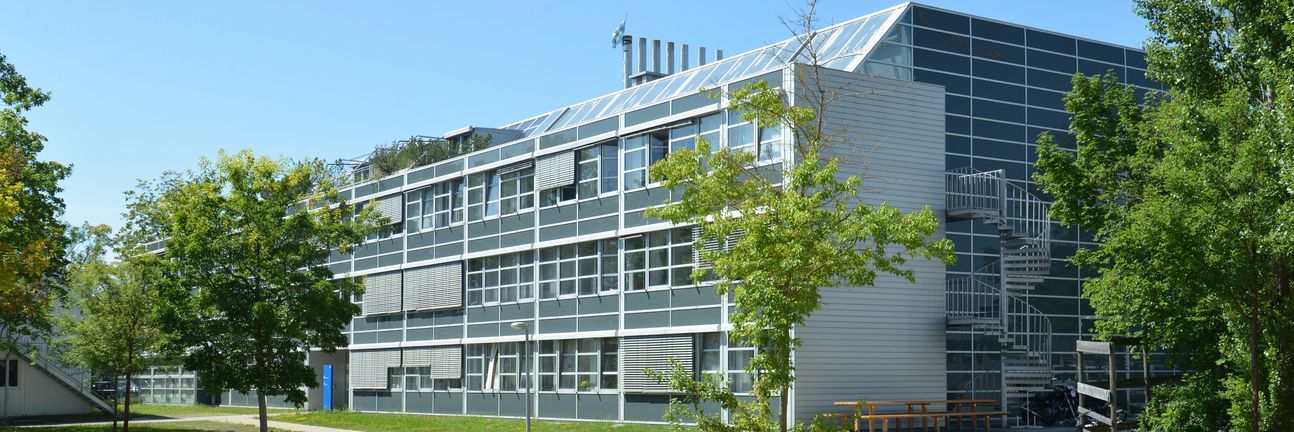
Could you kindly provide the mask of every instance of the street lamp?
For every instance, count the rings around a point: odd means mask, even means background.
[[[525,365],[525,371],[528,378],[526,389],[527,396],[526,405],[527,410],[526,419],[526,432],[531,432],[531,417],[533,412],[532,405],[532,390],[536,383],[530,365],[528,357],[530,350],[530,331],[528,323],[519,321],[510,324],[512,329],[525,332],[525,346],[522,361]]]

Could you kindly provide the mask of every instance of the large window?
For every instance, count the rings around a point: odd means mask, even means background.
[[[623,184],[626,191],[643,188],[650,182],[647,169],[651,165],[663,159],[667,155],[669,147],[669,135],[667,130],[659,130],[624,139],[624,163],[625,163]]]
[[[696,378],[699,379],[706,375],[713,375],[722,378],[721,355],[722,355],[721,338],[721,333],[705,333],[700,335],[699,357],[699,366],[697,370]]]
[[[417,391],[462,389],[462,380],[459,378],[448,379],[444,378],[432,378],[431,367],[405,367],[405,379],[404,391]]]
[[[540,341],[539,364],[539,391],[569,391],[588,392],[618,388],[618,338],[591,338],[587,339],[552,341]]]
[[[512,302],[533,299],[533,287],[534,279],[532,251],[520,252],[467,260],[467,281],[466,292],[468,305],[496,304],[502,302]]]
[[[533,168],[522,169],[497,175],[499,193],[490,195],[491,197],[497,194],[499,212],[503,215],[514,214],[534,207]],[[487,205],[487,215],[491,214],[489,205]]]
[[[467,345],[465,353],[465,375],[467,379],[466,386],[467,390],[488,391],[516,391],[525,390],[528,380],[524,369],[521,365],[521,354],[524,350],[524,342],[508,342],[504,343]]]
[[[560,296],[587,295],[614,291],[618,288],[617,277],[617,244],[613,239],[544,248],[539,251],[539,294],[542,299],[556,298]]]
[[[744,346],[730,337],[727,350],[728,356],[728,366],[727,364],[728,376],[731,390],[735,393],[749,393],[753,387],[754,376],[744,370],[749,366],[755,354],[755,348],[750,346]]]
[[[485,217],[512,214],[534,208],[533,167],[510,170],[506,168],[489,172],[469,175],[467,188],[468,206],[467,212],[469,220],[479,220]]]
[[[409,214],[408,225],[408,232],[437,228],[442,228],[463,223],[463,214],[464,184],[461,178],[435,184],[429,187],[410,193],[407,197],[410,203],[406,208]]]
[[[596,197],[602,194],[615,192],[617,188],[618,159],[617,155],[618,149],[615,141],[577,150],[577,181],[578,197],[582,199]]]
[[[750,152],[756,154],[759,161],[777,160],[781,158],[781,127],[778,123],[766,124],[759,124],[742,119],[737,111],[728,110],[727,145],[733,150]]]
[[[624,251],[625,285],[627,290],[641,290],[651,288],[667,288],[671,286],[692,286],[691,273],[693,268],[692,239],[692,228],[678,228],[672,230],[653,232],[624,239]]]
[[[695,149],[695,144],[698,137],[705,138],[712,150],[717,148],[721,145],[720,134],[722,127],[722,114],[717,113],[699,118],[695,123],[669,129],[670,147],[670,152],[685,149]]]

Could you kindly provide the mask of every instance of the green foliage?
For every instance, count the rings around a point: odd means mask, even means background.
[[[794,134],[794,161],[755,169],[753,154],[724,148],[714,151],[705,139],[698,139],[695,150],[678,150],[651,167],[651,177],[661,179],[664,187],[684,190],[681,201],[647,210],[647,215],[679,224],[693,224],[701,227],[695,246],[716,277],[715,288],[722,294],[732,293],[737,308],[730,316],[733,338],[761,348],[751,361],[750,372],[759,371],[753,386],[754,404],[766,406],[777,395],[783,403],[777,417],[784,420],[777,428],[786,431],[786,393],[794,381],[791,353],[801,343],[790,331],[820,307],[820,289],[841,286],[869,287],[880,273],[889,273],[914,282],[914,273],[902,266],[910,259],[933,259],[951,263],[954,257],[949,240],[931,240],[939,221],[929,208],[906,214],[888,204],[870,205],[862,203],[864,188],[859,176],[840,172],[840,161],[825,152],[834,145],[843,145],[818,114],[827,104],[790,106],[782,93],[761,80],[729,94],[730,107],[742,113],[743,119],[778,125]],[[677,387],[714,400],[727,390],[716,388],[717,382],[690,383],[675,375]],[[715,251],[704,250],[703,244],[728,242],[730,247]],[[692,276],[697,282],[707,278],[707,270],[699,268]],[[748,430],[768,430],[752,419]],[[712,424],[703,414],[697,413],[697,423]],[[753,418],[760,408],[742,408]],[[770,175],[782,170],[782,176]]]
[[[473,135],[465,141],[452,141],[439,138],[420,136],[413,136],[406,140],[397,141],[385,146],[379,146],[367,161],[371,170],[371,178],[380,178],[405,169],[433,164],[437,162],[486,148],[491,144],[492,138],[488,133],[483,135]]]
[[[1056,199],[1051,214],[1061,222],[1095,232],[1102,245],[1095,250],[1081,250],[1072,261],[1100,273],[1084,284],[1084,293],[1102,318],[1096,327],[1103,336],[1133,333],[1170,354],[1169,364],[1188,371],[1183,382],[1158,391],[1144,420],[1156,430],[1215,431],[1228,426],[1234,430],[1294,430],[1294,296],[1291,283],[1294,170],[1294,127],[1294,51],[1290,51],[1294,33],[1289,2],[1259,2],[1143,0],[1136,6],[1156,34],[1147,44],[1150,75],[1171,89],[1138,105],[1132,89],[1119,84],[1112,74],[1101,77],[1075,76],[1073,89],[1064,99],[1073,118],[1070,131],[1077,141],[1077,152],[1061,149],[1048,134],[1040,137],[1037,183]]]
[[[206,390],[215,394],[226,389],[282,396],[298,406],[306,402],[303,387],[319,386],[311,369],[304,362],[308,349],[332,351],[348,343],[341,330],[359,310],[348,299],[362,287],[352,280],[331,280],[334,274],[325,266],[331,249],[349,251],[378,226],[370,209],[356,215],[353,207],[342,202],[321,160],[294,162],[254,156],[249,150],[232,155],[221,152],[215,161],[203,160],[195,171],[169,174],[132,192],[127,236],[131,245],[141,245],[143,239],[168,238],[164,254],[159,261],[165,276],[157,309],[165,334],[164,347],[183,356],[185,367],[196,371]],[[288,213],[289,206],[306,201],[313,210]]]
[[[54,162],[37,160],[46,140],[44,136],[27,129],[26,112],[42,105],[50,99],[49,94],[28,85],[25,78],[0,54],[0,139],[0,354],[22,349],[18,341],[47,332],[51,328],[50,310],[54,300],[62,293],[61,284],[56,282],[62,275],[65,266],[66,226],[59,218],[64,210],[64,203],[56,194],[61,191],[57,183],[69,175],[70,167]]]

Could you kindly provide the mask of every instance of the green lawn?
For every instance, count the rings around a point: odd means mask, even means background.
[[[381,414],[346,412],[307,412],[309,413],[286,414],[273,417],[273,421],[278,421],[374,432],[437,432],[441,431],[512,432],[524,430],[524,420],[474,417]],[[536,431],[555,432],[615,431],[620,432],[662,432],[670,430],[664,425],[619,424],[599,422],[577,422],[535,421],[532,428]]]
[[[164,405],[146,404],[136,405],[132,404],[131,409],[132,418],[136,416],[148,416],[174,418],[181,418],[226,415],[251,414],[258,414],[258,408],[229,407],[198,405]],[[268,412],[272,414],[297,412],[296,410],[278,409],[270,408]],[[119,406],[119,411],[125,407]]]
[[[131,431],[158,431],[177,432],[200,431],[254,432],[259,429],[255,426],[203,421],[179,421],[175,422],[131,423]],[[110,425],[96,425],[62,426],[47,428],[21,429],[0,427],[0,431],[16,431],[39,432],[57,430],[61,432],[106,432],[112,430]]]

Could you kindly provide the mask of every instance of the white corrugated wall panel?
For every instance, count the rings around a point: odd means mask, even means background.
[[[873,287],[825,288],[822,292],[823,307],[795,331],[803,344],[796,352],[795,418],[805,421],[817,413],[838,410],[831,402],[863,400],[941,400],[946,398],[945,313],[945,267],[942,263],[916,259],[903,266],[915,272],[916,284],[890,275],[879,275]],[[870,205],[885,202],[906,212],[916,211],[927,205],[941,218],[944,210],[944,93],[942,87],[825,69],[831,88],[845,86],[844,96],[830,106],[826,115],[830,129],[842,132],[853,146],[839,146],[832,152],[841,159],[841,176],[860,175],[868,191],[861,199]],[[942,224],[934,238],[943,238]]]

